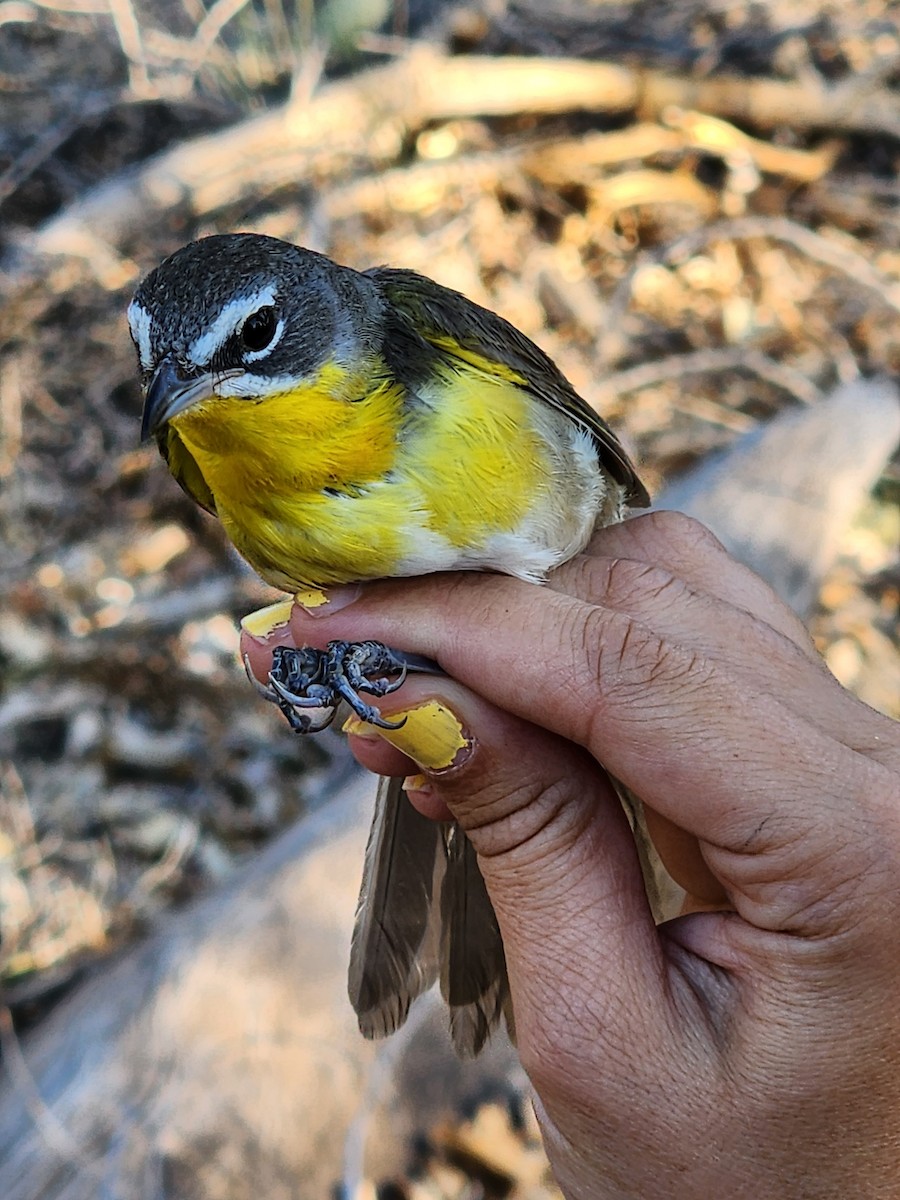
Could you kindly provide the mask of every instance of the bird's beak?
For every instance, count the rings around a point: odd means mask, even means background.
[[[214,381],[211,373],[205,372],[199,376],[186,377],[176,363],[170,358],[164,358],[157,367],[146,391],[142,418],[141,441],[146,441],[169,421],[197,402],[214,394]]]

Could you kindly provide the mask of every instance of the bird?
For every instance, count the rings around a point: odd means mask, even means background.
[[[143,392],[142,439],[154,438],[173,478],[195,502],[219,519],[236,550],[270,584],[291,594],[356,582],[450,571],[498,571],[535,584],[584,549],[594,531],[651,502],[647,491],[612,428],[582,399],[547,354],[503,317],[415,271],[380,265],[360,272],[309,249],[256,233],[227,233],[195,240],[165,259],[141,281],[127,312]],[[449,1008],[452,1042],[462,1056],[476,1055],[503,1015],[513,1024],[502,939],[473,847],[457,824],[430,821],[410,806],[396,778],[380,780],[351,946],[348,991],[363,1035],[382,1037],[401,1027],[415,998],[438,980]],[[317,728],[304,711],[326,696],[332,711],[342,696],[364,719],[390,726],[359,693],[382,695],[400,685],[407,669],[440,669],[375,643],[333,644],[329,650],[283,660],[264,689],[300,731]]]

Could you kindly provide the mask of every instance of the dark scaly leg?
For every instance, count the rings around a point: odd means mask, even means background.
[[[344,701],[361,720],[382,728],[398,728],[403,722],[391,722],[382,717],[378,709],[363,699],[361,693],[382,697],[396,691],[403,683],[409,670],[440,673],[439,665],[426,658],[394,651],[376,641],[353,642],[331,641],[325,650],[279,646],[273,651],[273,662],[267,685],[260,684],[253,676],[245,659],[247,674],[259,694],[279,707],[294,730],[301,733],[315,733],[327,727],[332,721],[340,703]]]

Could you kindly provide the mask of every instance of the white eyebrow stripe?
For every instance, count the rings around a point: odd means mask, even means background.
[[[254,293],[231,300],[222,309],[211,326],[194,341],[188,349],[188,357],[199,366],[206,366],[215,354],[224,344],[230,336],[236,332],[247,318],[261,307],[274,305],[276,292],[272,284]]]
[[[153,367],[151,334],[152,326],[152,317],[144,308],[133,300],[127,311],[127,315],[132,336],[137,347],[141,366],[144,371],[148,371]]]

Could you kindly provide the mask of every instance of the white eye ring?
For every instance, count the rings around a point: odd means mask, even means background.
[[[270,354],[279,341],[284,331],[284,319],[280,317],[277,322],[273,335],[267,345],[259,350],[253,351],[243,351],[242,355],[243,361],[247,363],[259,360]]]

